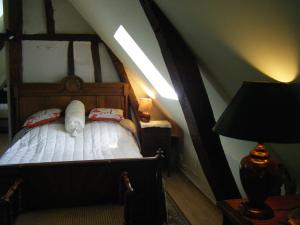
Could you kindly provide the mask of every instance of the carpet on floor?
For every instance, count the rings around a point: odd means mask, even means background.
[[[114,205],[109,206],[101,206],[79,207],[59,209],[55,209],[39,211],[32,212],[21,214],[16,221],[16,225],[123,225],[123,207]],[[168,225],[189,225],[188,221],[185,218],[170,196],[166,195],[166,201],[168,216]]]

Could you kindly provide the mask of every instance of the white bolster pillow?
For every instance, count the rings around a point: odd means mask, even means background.
[[[78,133],[82,132],[83,129],[85,125],[85,108],[84,104],[80,101],[76,100],[72,100],[68,105],[65,111],[65,127],[66,131],[72,135],[74,137],[78,135]]]

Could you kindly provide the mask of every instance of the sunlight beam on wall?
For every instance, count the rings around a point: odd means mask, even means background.
[[[115,33],[114,37],[124,50],[130,57],[157,91],[161,96],[169,99],[178,100],[178,96],[172,87],[168,83],[161,74],[158,70],[144,53],[125,29],[121,24]]]

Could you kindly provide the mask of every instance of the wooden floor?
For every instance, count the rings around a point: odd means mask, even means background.
[[[219,225],[222,221],[222,217],[220,212],[217,207],[200,192],[185,176],[180,173],[173,173],[172,176],[165,178],[167,191],[172,198],[175,202],[186,218],[192,225]],[[0,133],[0,155],[4,151],[8,143],[8,138],[7,134]]]
[[[193,225],[217,225],[222,224],[222,217],[221,213],[218,208],[193,185],[185,176],[180,173],[175,173],[170,177],[166,177],[166,187],[167,191],[176,203],[185,216],[188,221]]]

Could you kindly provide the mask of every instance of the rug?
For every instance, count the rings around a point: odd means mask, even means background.
[[[166,197],[166,202],[168,218],[168,225],[190,225],[190,224],[180,210],[177,206],[174,200],[167,194]]]
[[[16,225],[123,225],[123,206],[113,205],[107,206],[101,206],[79,207],[59,209],[55,209],[39,211],[21,214],[16,221]],[[166,196],[166,201],[168,216],[168,225],[190,225],[169,195]]]

